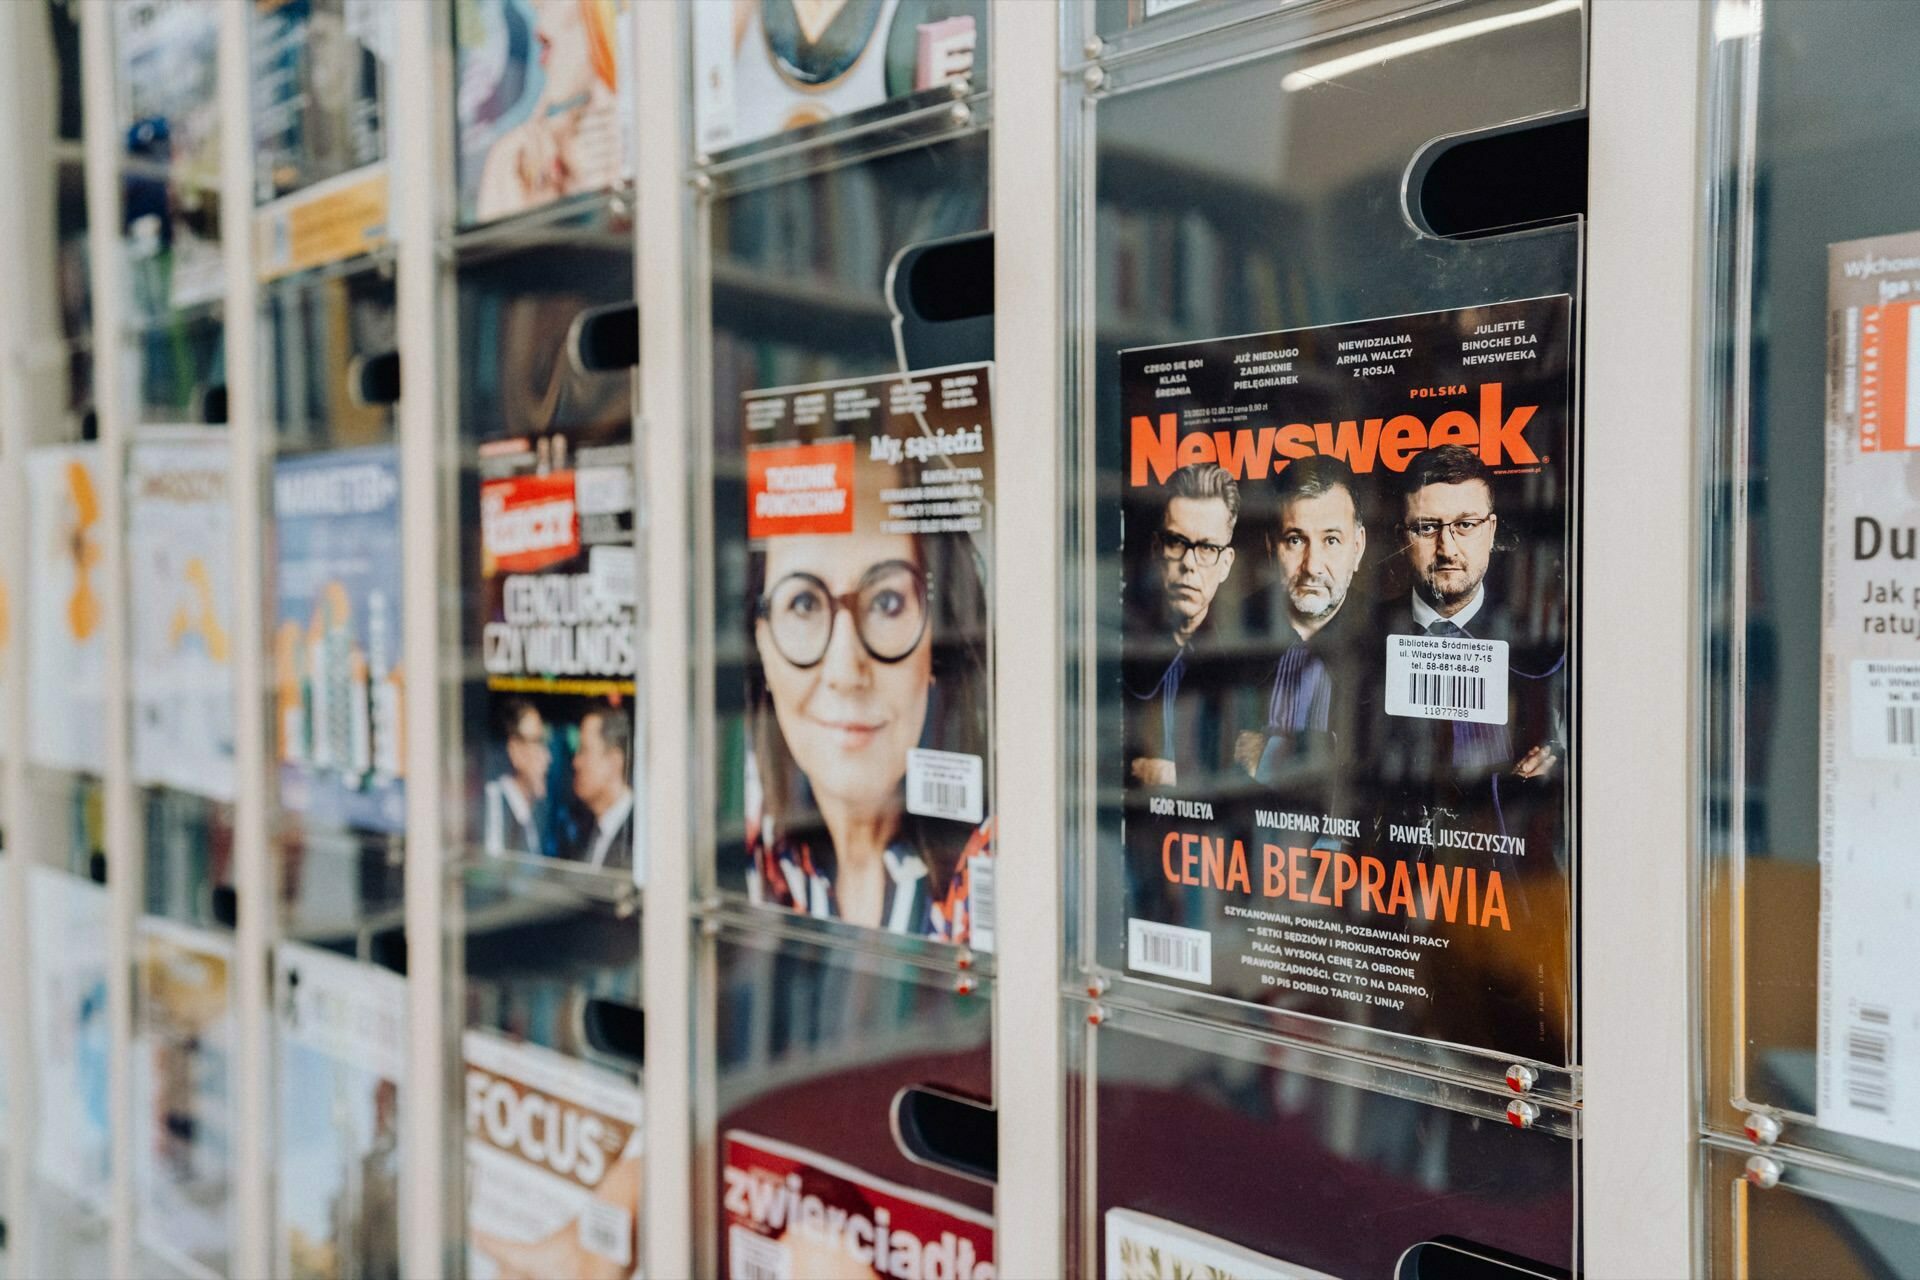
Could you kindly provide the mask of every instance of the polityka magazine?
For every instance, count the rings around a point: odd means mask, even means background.
[[[1122,620],[1117,747],[1105,748],[1121,797],[1127,879],[1123,921],[1109,916],[1101,929],[1108,964],[1154,982],[1557,1065],[1570,1053],[1570,588],[1574,542],[1568,498],[1576,444],[1570,414],[1570,300],[1559,296],[1122,352]]]
[[[479,1280],[535,1275],[578,1277],[582,1280],[624,1280],[637,1274],[639,1255],[637,1228],[641,1180],[641,1096],[631,1080],[534,1044],[518,1043],[488,1031],[470,1030],[463,1034],[466,1146],[468,1158],[467,1273]]]
[[[1825,516],[1820,725],[1821,885],[1817,1111],[1823,1129],[1920,1148],[1920,1093],[1895,1086],[1913,1076],[1899,1055],[1920,1010],[1910,979],[1920,913],[1913,899],[1912,835],[1920,815],[1920,573],[1915,557],[1920,525],[1920,231],[1830,245]]]
[[[489,856],[563,859],[642,880],[634,855],[634,710],[638,590],[631,444],[624,442],[583,445],[557,432],[490,442],[480,449],[482,651],[490,722],[479,837]]]
[[[757,903],[905,934],[993,949],[989,576],[992,564],[992,366],[979,364],[749,393],[743,399],[746,450],[748,562],[745,810],[751,869],[743,887]]]
[[[836,1280],[947,1278],[951,1280],[994,1280],[994,1223],[983,1214],[939,1197],[894,1184],[817,1153],[737,1130],[724,1135],[721,1168],[725,1258],[722,1272],[732,1280],[759,1280],[763,1277],[830,1277]]]

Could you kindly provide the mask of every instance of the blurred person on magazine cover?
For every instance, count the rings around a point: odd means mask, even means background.
[[[788,535],[767,539],[750,553],[749,585],[757,666],[750,664],[747,714],[750,751],[747,839],[755,867],[748,890],[755,900],[822,917],[955,943],[971,938],[970,859],[990,853],[992,826],[907,812],[905,791],[910,753],[929,735],[944,752],[987,757],[986,595],[971,538],[855,530],[849,533]],[[856,483],[875,494],[898,482],[896,468],[863,462]]]
[[[493,1263],[499,1280],[548,1280],[560,1276],[576,1280],[622,1280],[636,1272],[632,1259],[638,1255],[638,1239],[629,1238],[627,1262],[589,1248],[583,1243],[583,1215],[538,1240],[523,1243],[487,1230],[480,1222],[471,1225],[473,1247]],[[616,1162],[595,1189],[594,1200],[609,1211],[609,1219],[635,1224],[643,1190],[641,1156],[631,1155]]]
[[[1401,552],[1412,583],[1408,594],[1386,607],[1384,635],[1421,635],[1503,641],[1508,645],[1509,688],[1491,693],[1508,701],[1506,723],[1378,717],[1380,774],[1398,798],[1387,805],[1386,819],[1422,828],[1453,827],[1500,834],[1546,834],[1551,845],[1557,828],[1558,786],[1567,754],[1564,647],[1532,635],[1510,601],[1501,599],[1488,579],[1499,580],[1497,554],[1511,553],[1518,541],[1501,532],[1492,472],[1471,448],[1448,444],[1418,454],[1406,469],[1401,488]]]
[[[489,856],[518,855],[538,857],[546,854],[538,814],[545,801],[552,754],[547,725],[539,710],[528,700],[516,698],[506,701],[499,719],[509,768],[485,786],[483,848]]]
[[[1245,779],[1245,767],[1234,763],[1235,724],[1254,722],[1251,714],[1236,715],[1230,703],[1272,676],[1271,668],[1257,671],[1243,662],[1221,662],[1215,643],[1214,602],[1236,563],[1233,543],[1241,509],[1241,486],[1216,463],[1195,463],[1170,474],[1157,510],[1149,510],[1148,533],[1132,567],[1126,649],[1121,671],[1126,697],[1125,784],[1129,790],[1178,788],[1196,794],[1233,769]]]
[[[584,832],[573,858],[592,866],[616,869],[632,867],[633,819],[633,796],[631,787],[632,723],[625,710],[603,703],[583,714],[572,762],[574,796],[592,817],[592,826]]]
[[[1289,791],[1288,804],[1307,813],[1331,808],[1336,803],[1331,791],[1339,769],[1352,763],[1357,711],[1368,673],[1364,606],[1346,607],[1368,544],[1353,472],[1339,458],[1318,455],[1290,462],[1273,486],[1277,510],[1261,534],[1284,602],[1284,621],[1273,640],[1279,648],[1266,698],[1264,726],[1258,730],[1241,729],[1236,739],[1235,760],[1261,783]]]
[[[531,0],[539,60],[544,78],[539,97],[523,122],[505,133],[489,148],[475,201],[477,218],[485,220],[516,213],[561,197],[610,185],[617,176],[621,158],[615,16],[612,0]]]

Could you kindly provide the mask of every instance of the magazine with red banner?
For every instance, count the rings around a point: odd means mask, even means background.
[[[817,1153],[735,1130],[724,1135],[722,1176],[723,1272],[730,1280],[915,1280],[939,1276],[950,1280],[994,1280],[994,1222],[983,1214],[933,1195],[894,1184]]]
[[[486,676],[488,729],[477,839],[486,856],[564,860],[643,880],[634,852],[634,704],[638,591],[631,445],[577,445],[564,433],[492,441],[480,448],[481,653]]]
[[[976,364],[748,393],[743,397],[748,549],[745,802],[747,867],[743,887],[753,902],[900,934],[993,950],[990,578],[992,562],[992,365]]]
[[[1121,657],[1107,666],[1105,774],[1117,789],[1127,878],[1100,927],[1104,963],[1145,981],[1558,1066],[1571,1051],[1571,602],[1574,567],[1570,298],[1556,296],[1122,352]]]

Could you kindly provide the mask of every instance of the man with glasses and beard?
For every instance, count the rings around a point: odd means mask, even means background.
[[[1275,517],[1263,533],[1282,606],[1276,627],[1279,656],[1270,669],[1263,728],[1240,730],[1234,758],[1256,780],[1283,793],[1277,808],[1309,814],[1338,813],[1342,807],[1337,795],[1356,745],[1358,706],[1366,682],[1368,651],[1364,611],[1347,601],[1367,548],[1367,529],[1361,517],[1353,473],[1338,457],[1315,456],[1290,462],[1277,479]]]
[[[1485,689],[1485,715],[1475,719],[1429,719],[1407,715],[1381,715],[1376,719],[1378,772],[1388,796],[1381,819],[1433,832],[1445,828],[1524,838],[1535,868],[1562,857],[1561,786],[1567,755],[1566,654],[1553,599],[1501,598],[1500,588],[1514,585],[1513,566],[1495,558],[1517,554],[1517,539],[1503,533],[1494,504],[1493,474],[1472,449],[1448,444],[1419,453],[1407,467],[1401,490],[1401,553],[1412,581],[1409,595],[1389,608],[1380,645],[1384,654],[1396,634],[1503,642],[1506,647],[1508,684]],[[1533,563],[1542,590],[1555,580],[1544,560]],[[1489,865],[1508,866],[1511,854],[1500,854]],[[1396,679],[1390,663],[1384,679]]]

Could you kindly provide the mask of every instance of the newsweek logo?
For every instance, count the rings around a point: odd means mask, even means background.
[[[632,1128],[512,1080],[469,1065],[465,1078],[467,1132],[510,1156],[548,1170],[589,1190],[597,1187],[627,1144]]]
[[[1414,414],[1180,433],[1178,412],[1132,416],[1130,485],[1164,484],[1173,471],[1197,463],[1217,463],[1238,481],[1264,479],[1283,470],[1291,461],[1318,455],[1337,456],[1357,474],[1368,474],[1380,466],[1394,472],[1404,471],[1414,456],[1427,449],[1450,444],[1472,447],[1489,467],[1540,465],[1540,459],[1524,434],[1540,408],[1537,404],[1505,408],[1502,383],[1486,383],[1478,387],[1478,414],[1452,408],[1428,421]]]
[[[482,485],[481,500],[482,544],[484,553],[501,573],[535,572],[578,555],[580,548],[573,473],[569,471],[537,476],[526,476],[490,481]]]

